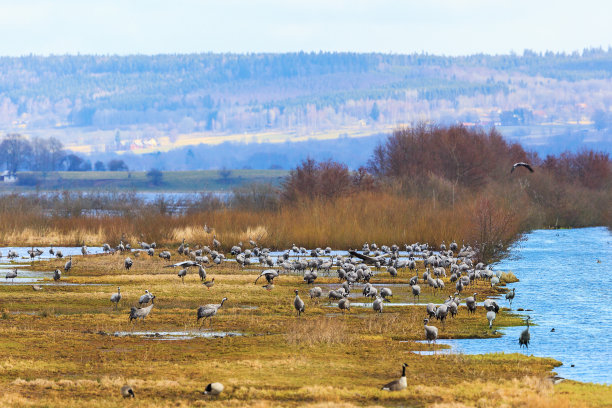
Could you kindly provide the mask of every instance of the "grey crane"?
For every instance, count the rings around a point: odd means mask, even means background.
[[[121,391],[120,391],[123,398],[135,398],[135,394],[132,387],[129,385],[125,385],[121,387]]]
[[[338,305],[339,309],[342,311],[343,315],[346,310],[350,311],[350,302],[348,298],[346,293],[343,298],[339,300]]]
[[[211,395],[216,396],[223,392],[224,388],[223,384],[222,384],[218,382],[213,382],[215,383],[209,383],[206,387],[204,393],[206,395]]]
[[[301,298],[299,297],[299,293],[298,289],[295,289],[295,295],[296,295],[293,303],[298,315],[298,318],[305,310],[305,305]]]
[[[383,298],[379,297],[377,297],[375,301],[372,303],[372,307],[374,311],[379,313],[380,315],[383,311]]]
[[[8,271],[6,274],[5,278],[6,280],[11,279],[13,284],[14,282],[14,280],[18,273],[17,269],[13,269],[12,271]]]
[[[389,288],[385,287],[380,290],[380,295],[385,301],[389,301],[388,298],[393,296],[392,290]]]
[[[164,268],[176,268],[174,267],[188,268],[194,266],[200,266],[200,264],[194,261],[190,260],[186,260],[186,261],[179,262],[174,264],[164,266]]]
[[[499,305],[494,301],[496,300],[486,299],[485,300],[483,303],[483,307],[488,311],[493,311],[496,313],[500,312],[499,311]]]
[[[442,304],[436,308],[436,318],[441,321],[444,326],[445,322],[445,321],[448,314],[448,307],[446,304]]]
[[[43,288],[41,285],[32,285],[32,289],[36,291],[40,291],[44,289]]]
[[[133,264],[133,262],[130,257],[127,257],[124,261],[124,265],[125,269],[129,271]]]
[[[267,284],[262,286],[262,288],[263,288],[269,291],[273,289],[274,288],[274,284],[273,283],[269,283]]]
[[[527,316],[526,323],[527,328],[523,330],[519,338],[519,343],[521,349],[524,345],[527,349],[530,341],[529,323],[530,317],[531,316]]]
[[[180,256],[181,254],[182,256],[183,252],[185,245],[185,241],[184,237],[181,244],[178,248],[177,251]]]
[[[53,274],[53,278],[55,282],[59,281],[61,278],[61,271],[59,269],[55,269],[54,273]]]
[[[430,326],[428,325],[429,321],[429,319],[424,319],[424,327],[425,331],[426,339],[430,345],[433,341],[434,345],[436,341],[438,336],[438,328],[434,326]]]
[[[86,256],[88,254],[87,247],[84,243],[81,248],[81,252],[83,256]]]
[[[129,320],[131,322],[140,318],[144,323],[144,320],[149,314],[154,306],[154,302],[155,296],[152,296],[151,303],[149,306],[140,308],[132,307],[130,311]]]
[[[534,172],[533,168],[527,163],[523,162],[518,162],[514,164],[510,172],[511,173],[518,167],[524,167],[530,171],[532,173]]]
[[[113,303],[116,309],[117,307],[118,309],[118,304],[122,298],[120,287],[117,288],[117,293],[112,294],[110,298],[111,303]]]
[[[508,300],[510,304],[510,306],[512,306],[512,302],[515,296],[515,288],[512,288],[512,291],[507,293],[505,296],[506,300]]]
[[[198,273],[201,280],[202,281],[204,281],[206,278],[206,272],[205,268],[202,265],[198,265]]]
[[[309,294],[311,299],[316,298],[320,298],[322,295],[322,289],[319,287],[314,287],[309,290]]]
[[[216,315],[218,311],[223,305],[226,300],[227,302],[227,297],[223,297],[220,304],[209,304],[201,306],[197,309],[197,322],[199,323],[200,319],[205,319],[199,329],[201,329],[205,322],[208,317],[210,320],[210,325],[212,325],[212,317]]]
[[[273,281],[275,277],[276,278],[279,274],[277,270],[272,269],[269,269],[262,271],[258,277],[256,279],[254,283],[257,284],[257,282],[262,276],[266,278],[266,280],[269,284],[274,282]]]
[[[140,297],[139,302],[139,304],[142,308],[142,305],[147,304],[154,298],[154,295],[149,292],[149,290],[145,290],[145,294]]]
[[[492,310],[491,310],[487,312],[486,317],[489,323],[489,327],[491,330],[493,322],[495,320],[496,316],[496,312]]]
[[[208,290],[210,290],[210,288],[214,286],[215,282],[215,278],[213,277],[211,280],[202,282],[203,285],[207,287]]]
[[[414,284],[412,285],[411,285],[413,297],[414,303],[416,303],[416,298],[418,297],[420,302],[420,295],[421,289],[419,285]]]
[[[465,299],[466,304],[469,313],[475,313],[476,309],[476,301],[477,293],[474,293],[473,296],[469,297]]]
[[[184,277],[185,277],[187,273],[187,269],[183,269],[179,271],[177,275],[179,277],[182,279],[182,283],[184,284]]]
[[[69,272],[72,267],[72,258],[70,255],[69,259],[70,260],[66,262],[64,266],[64,270],[65,272]],[[59,252],[58,253],[59,255]]]
[[[220,248],[221,246],[221,242],[216,239],[216,235],[213,235],[213,247],[216,248]]]
[[[56,254],[55,253],[54,248],[51,246],[49,250],[49,254],[52,255]],[[1,258],[1,254],[0,256]]]
[[[435,317],[436,315],[436,306],[432,303],[428,303],[426,306],[426,311],[428,315],[429,318]]]
[[[399,391],[403,390],[407,388],[406,370],[407,364],[403,362],[402,367],[402,375],[400,378],[390,382],[384,385],[381,389],[381,390],[390,391]]]

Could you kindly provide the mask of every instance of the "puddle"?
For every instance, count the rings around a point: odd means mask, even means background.
[[[154,332],[156,331],[148,331],[144,332],[140,331],[121,331],[112,333],[112,336],[119,337],[141,337],[146,339],[155,340],[190,340],[198,338],[220,338],[242,336],[244,334],[237,332],[206,331],[172,331],[168,332],[164,331]],[[108,335],[110,333],[103,333]]]

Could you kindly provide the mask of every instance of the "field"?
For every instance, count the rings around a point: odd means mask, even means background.
[[[388,307],[378,316],[369,308],[354,307],[345,315],[325,298],[317,302],[308,298],[308,287],[299,276],[280,275],[271,291],[263,290],[264,278],[254,285],[258,270],[241,270],[234,262],[207,268],[208,279],[215,277],[215,285],[209,290],[202,285],[196,271],[190,270],[183,284],[174,269],[163,268],[166,262],[157,257],[131,255],[135,266],[127,273],[123,267],[124,255],[105,255],[74,258],[74,266],[61,282],[78,284],[70,286],[51,283],[35,293],[29,285],[0,285],[0,406],[90,407],[141,406],[214,406],[218,407],[269,406],[535,406],[539,407],[610,406],[612,387],[566,381],[554,387],[549,379],[557,361],[523,355],[517,347],[508,354],[476,356],[453,354],[418,355],[412,352],[434,348],[416,341],[423,340],[424,306]],[[498,335],[489,331],[483,308],[470,316],[463,305],[455,319],[449,318],[444,327],[436,321],[441,338],[484,337]],[[128,312],[146,288],[156,295],[155,306],[144,323],[128,324]],[[237,332],[243,336],[165,340],[161,337],[119,336],[113,335],[134,332],[185,332],[189,337],[211,332]],[[199,305],[219,302],[224,297],[229,298],[217,315],[199,332],[195,312]],[[402,363],[407,363],[407,390],[393,393],[379,390],[383,384],[399,377]],[[423,286],[421,302],[440,302],[455,290],[447,280],[446,290],[436,294]],[[373,283],[406,284],[412,273],[402,270],[395,279],[384,272],[372,279]],[[497,317],[495,326],[523,325],[522,320],[505,309]],[[215,381],[225,384],[225,391],[217,398],[202,394],[207,383]],[[394,294],[392,302],[412,302],[407,286],[392,286]],[[34,261],[29,269],[49,271],[62,266],[64,261]],[[295,288],[306,303],[306,313],[298,318],[292,306]],[[118,390],[125,383],[133,385],[137,399],[123,402]],[[473,289],[484,297],[503,292],[482,281]],[[109,298],[119,285],[123,295],[118,310],[113,310]],[[339,284],[336,277],[319,278],[316,284],[326,290]],[[364,301],[357,287],[358,297],[353,302]],[[173,249],[173,261],[181,260]]]
[[[226,177],[222,177],[217,170],[201,170],[197,171],[173,171],[163,172],[162,182],[155,186],[147,176],[145,172],[128,172],[122,171],[112,172],[108,171],[102,172],[93,171],[89,172],[50,172],[45,175],[39,172],[24,172],[18,174],[35,178],[29,185],[20,185],[0,183],[0,191],[23,191],[40,190],[44,191],[67,190],[93,191],[97,190],[159,192],[190,192],[213,191],[228,191],[235,187],[254,182],[267,183],[279,185],[288,173],[286,170],[231,170]]]

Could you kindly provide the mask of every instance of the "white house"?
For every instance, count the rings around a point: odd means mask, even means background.
[[[0,173],[0,182],[8,183],[12,183],[17,181],[17,178],[13,175],[10,174],[8,170],[3,171],[5,172]]]

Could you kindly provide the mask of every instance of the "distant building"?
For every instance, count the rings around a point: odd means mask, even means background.
[[[16,179],[15,175],[11,175],[8,170],[3,171],[5,172],[0,173],[0,182],[8,183],[12,183],[17,181],[17,177]]]

